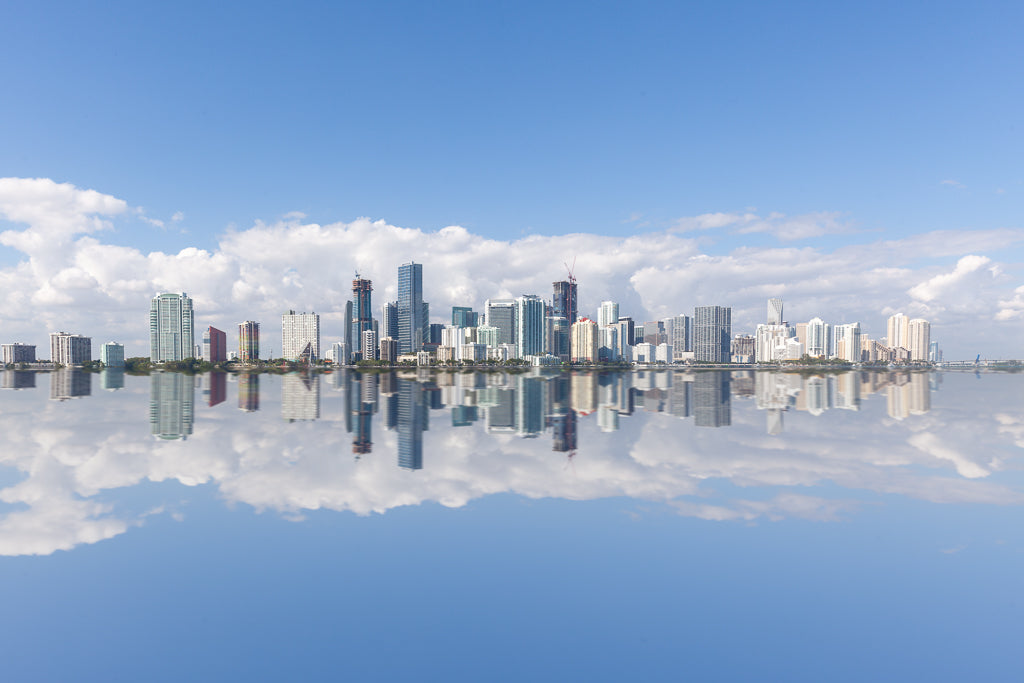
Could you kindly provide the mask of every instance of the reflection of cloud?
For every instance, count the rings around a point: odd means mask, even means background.
[[[696,428],[692,418],[641,412],[622,418],[620,431],[602,433],[595,417],[578,418],[578,454],[570,461],[552,450],[550,430],[539,439],[487,434],[481,422],[472,427],[451,427],[448,410],[429,410],[429,429],[423,432],[423,470],[407,470],[397,467],[398,433],[375,424],[373,452],[356,461],[351,454],[352,433],[345,430],[344,410],[349,405],[343,382],[321,395],[321,421],[282,423],[276,406],[258,413],[200,411],[188,442],[150,439],[146,380],[129,378],[125,391],[63,404],[46,401],[46,390],[0,394],[0,463],[23,473],[23,480],[0,491],[0,500],[16,507],[0,520],[0,554],[43,554],[116,536],[152,514],[179,514],[158,502],[141,515],[123,511],[109,493],[150,481],[176,481],[186,486],[213,483],[224,499],[299,519],[306,510],[326,509],[368,514],[431,501],[454,508],[496,493],[578,500],[625,497],[663,503],[683,514],[709,520],[800,519],[830,521],[860,506],[855,491],[873,491],[940,503],[1024,504],[1022,492],[995,482],[999,463],[979,463],[962,453],[993,453],[1020,436],[1021,420],[1008,412],[989,418],[972,398],[951,386],[942,396],[955,407],[932,405],[932,412],[902,421],[885,420],[885,393],[866,396],[863,412],[827,411],[818,418],[801,411],[788,411],[786,433],[768,437],[754,401],[734,401],[732,426],[716,430]],[[268,376],[260,382],[266,404],[281,395],[281,378]],[[817,495],[812,486],[837,485],[848,493],[841,498]],[[951,462],[958,474],[937,475],[936,458]],[[947,376],[946,385],[973,386],[965,376]],[[991,383],[990,400],[997,402],[999,385]],[[737,493],[737,488],[760,490],[759,494]]]

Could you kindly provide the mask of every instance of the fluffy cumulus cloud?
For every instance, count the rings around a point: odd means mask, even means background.
[[[47,179],[0,179],[0,243],[17,251],[16,258],[0,271],[4,299],[0,307],[0,329],[5,337],[45,346],[47,331],[61,329],[126,343],[129,356],[148,353],[146,317],[150,299],[157,291],[186,291],[195,299],[199,328],[211,324],[230,331],[241,319],[263,321],[264,350],[280,349],[278,315],[289,309],[320,312],[325,344],[342,335],[341,317],[355,271],[373,280],[375,305],[396,298],[398,264],[412,260],[424,263],[424,294],[435,322],[444,322],[452,305],[482,306],[485,299],[531,293],[550,294],[551,282],[565,277],[563,262],[575,259],[582,312],[594,312],[606,298],[619,302],[621,314],[644,320],[691,311],[696,304],[733,306],[734,333],[750,332],[762,318],[765,298],[782,296],[791,322],[818,316],[834,322],[860,322],[869,336],[884,336],[885,317],[898,310],[932,321],[932,335],[953,358],[983,346],[989,355],[1014,355],[1023,322],[1018,262],[1010,258],[1024,242],[1024,231],[1009,229],[921,234],[898,240],[865,241],[828,249],[798,240],[852,231],[840,215],[828,212],[795,216],[749,213],[711,213],[684,220],[670,230],[618,237],[587,234],[491,239],[455,225],[431,232],[367,219],[324,225],[309,222],[301,213],[223,233],[215,250],[188,248],[176,253],[146,252],[105,241],[108,230],[138,213],[122,199]],[[737,248],[727,253],[708,253],[703,242],[717,231],[769,234],[781,240],[773,245]]]

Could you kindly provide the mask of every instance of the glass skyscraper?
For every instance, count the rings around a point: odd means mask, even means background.
[[[716,363],[728,363],[731,359],[731,308],[718,306],[695,307],[694,333],[695,341],[694,346],[695,360]]]
[[[553,316],[565,318],[570,326],[576,322],[578,317],[577,296],[577,285],[575,281],[558,281],[553,283]]]
[[[162,293],[152,299],[150,318],[151,360],[155,362],[178,361],[194,356],[193,302],[186,294]]]
[[[398,275],[398,341],[400,354],[417,352],[422,349],[423,341],[423,331],[426,322],[423,318],[424,310],[422,291],[422,264],[410,263],[399,266]]]

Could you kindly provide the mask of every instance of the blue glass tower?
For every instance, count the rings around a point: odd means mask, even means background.
[[[400,354],[417,352],[421,350],[423,345],[423,330],[426,322],[423,318],[424,309],[422,291],[422,264],[410,263],[399,266],[398,275],[398,345]]]

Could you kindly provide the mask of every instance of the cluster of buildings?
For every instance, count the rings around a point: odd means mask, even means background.
[[[681,314],[659,320],[642,321],[621,315],[617,301],[601,301],[595,320],[579,312],[576,278],[570,273],[567,280],[554,282],[550,300],[535,294],[486,300],[480,312],[466,306],[452,307],[450,324],[430,323],[429,304],[423,300],[423,265],[412,262],[399,266],[397,300],[385,302],[375,317],[372,281],[355,274],[351,300],[344,303],[342,332],[328,348],[322,348],[320,314],[290,311],[282,315],[282,359],[310,363],[323,359],[343,366],[363,360],[394,362],[410,361],[420,365],[520,360],[535,366],[606,362],[646,364],[699,363],[767,363],[811,358],[855,362],[940,362],[942,353],[930,337],[930,322],[897,314],[889,317],[886,338],[873,340],[862,334],[859,323],[831,324],[818,317],[793,325],[784,320],[782,299],[768,299],[766,323],[758,325],[754,335],[732,335],[732,308],[719,306],[696,306],[692,315]],[[228,349],[226,332],[211,326],[201,331],[201,344],[196,344],[194,301],[185,293],[161,293],[152,299],[150,314],[150,359],[155,363],[200,358],[211,362],[259,360],[260,322],[246,321],[238,325],[238,351]],[[91,338],[60,332],[51,334],[51,361],[61,365],[76,365],[91,360]],[[35,362],[35,347],[22,344],[3,344],[3,363]],[[109,367],[124,365],[124,347],[114,341],[102,346],[100,360]]]

